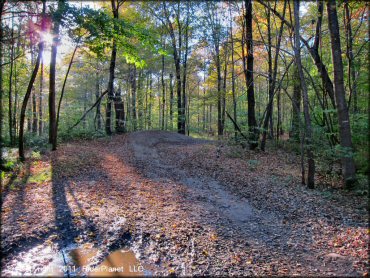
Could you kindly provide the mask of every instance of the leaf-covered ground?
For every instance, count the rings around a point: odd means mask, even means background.
[[[62,249],[73,243],[78,246],[92,246],[100,250],[92,264],[101,262],[109,252],[124,247],[134,250],[141,262],[152,274],[203,275],[303,275],[362,276],[368,267],[368,237],[367,198],[339,190],[309,190],[300,184],[299,157],[282,152],[258,153],[212,142],[193,139],[174,133],[153,131],[134,133],[89,141],[78,141],[61,145],[58,150],[33,159],[23,166],[16,178],[6,180],[2,195],[2,226],[1,241],[3,254],[1,275],[33,275],[54,262]]]

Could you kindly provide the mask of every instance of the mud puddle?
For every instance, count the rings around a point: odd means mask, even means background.
[[[145,269],[145,268],[136,257],[134,252],[129,249],[120,249],[110,253],[102,262],[99,262],[100,255],[100,251],[89,244],[86,244],[81,247],[72,249],[68,248],[61,251],[62,259],[58,258],[42,273],[42,276],[62,277],[67,276],[73,277],[77,276],[92,277],[109,277],[116,276],[120,277],[131,276],[151,276],[151,272]]]
[[[130,249],[125,248],[116,250],[103,257],[102,251],[96,248],[91,243],[87,243],[79,246],[72,244],[58,252],[49,246],[42,245],[34,247],[22,256],[19,256],[13,260],[12,266],[7,269],[6,275],[13,276],[29,276],[52,277],[75,277],[79,276],[86,277],[109,277],[116,276],[121,277],[130,276],[152,276],[152,273],[147,266],[142,264],[137,258],[134,252]]]

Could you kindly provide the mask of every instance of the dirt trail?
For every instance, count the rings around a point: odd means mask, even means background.
[[[52,169],[52,179],[36,185],[28,180],[25,185],[18,185],[15,190],[9,190],[3,200],[2,215],[2,241],[4,258],[2,262],[2,275],[35,275],[48,266],[69,266],[68,250],[82,246],[90,246],[97,250],[90,263],[91,267],[99,265],[109,253],[123,248],[132,250],[145,268],[145,273],[164,275],[173,274],[184,275],[362,275],[366,267],[366,258],[358,252],[367,247],[354,245],[355,239],[366,237],[366,221],[359,217],[362,213],[343,206],[333,200],[329,202],[318,193],[295,185],[294,177],[286,181],[287,171],[294,171],[297,166],[286,162],[280,157],[276,158],[284,173],[280,176],[259,166],[255,169],[256,161],[279,168],[271,158],[262,156],[245,158],[230,158],[227,148],[213,142],[191,138],[175,133],[156,131],[148,131],[90,141],[74,142],[60,146],[59,150],[43,157],[40,161],[32,162],[30,169],[31,176],[41,167]],[[336,246],[340,238],[343,233],[349,237]]]
[[[171,146],[176,146],[196,144],[204,144],[209,142],[195,139],[178,134],[163,132],[138,132],[130,135],[129,139],[134,151],[135,156],[147,177],[164,183],[168,180],[173,179],[179,184],[184,187],[188,195],[183,197],[193,202],[193,210],[205,210],[211,214],[219,216],[219,219],[225,224],[234,226],[238,229],[254,235],[255,239],[261,231],[264,235],[269,234],[276,234],[278,227],[277,220],[269,213],[255,209],[249,204],[248,200],[232,192],[226,187],[213,178],[206,175],[195,176],[183,169],[179,168],[167,161],[165,156],[161,155],[161,151],[159,148],[165,148]],[[181,160],[181,148],[177,157]],[[207,221],[205,218],[201,220]]]

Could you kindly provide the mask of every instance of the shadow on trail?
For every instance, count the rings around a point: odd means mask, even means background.
[[[1,193],[1,210],[3,211],[6,209],[10,210],[9,223],[16,226],[16,230],[20,231],[20,227],[19,223],[25,219],[26,219],[26,207],[25,200],[27,181],[30,175],[31,162],[27,162],[23,171],[21,180],[17,181],[17,179],[21,173],[19,169],[12,176],[8,182],[4,185],[4,189]],[[20,233],[15,235],[17,238],[11,242],[9,242],[2,231],[1,236],[1,258],[5,257],[8,253],[14,250],[22,250],[24,244],[28,239],[27,237],[23,237]],[[15,191],[11,204],[7,209],[3,207],[6,198],[11,191]],[[15,236],[13,234],[8,236]]]

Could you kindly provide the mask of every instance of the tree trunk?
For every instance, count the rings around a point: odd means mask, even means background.
[[[290,137],[297,142],[301,141],[300,140],[300,129],[299,131],[300,125],[301,103],[302,96],[301,95],[301,85],[299,77],[299,73],[297,67],[294,68],[293,83],[293,91],[292,104],[293,108],[292,123]]]
[[[99,99],[100,95],[100,85],[99,68],[99,62],[97,62],[96,78],[95,91],[95,95],[96,101]],[[100,130],[101,130],[102,126],[101,115],[101,107],[100,102],[99,102],[96,107],[96,111],[95,118],[97,122],[97,129]]]
[[[136,67],[134,63],[131,68],[130,72],[131,94],[131,103],[132,113],[131,118],[133,122],[133,130],[136,131],[137,129],[137,121],[136,102]]]
[[[57,50],[59,42],[59,33],[61,17],[61,13],[63,12],[65,2],[66,1],[62,0],[58,2],[57,15],[55,20],[53,29],[52,33],[54,37],[53,40],[51,51],[49,78],[49,143],[52,144],[52,150],[56,150],[57,146],[57,133],[56,112],[56,108],[55,104],[56,96],[56,84],[55,86],[56,78],[56,62]]]
[[[234,40],[232,26],[232,21],[231,6],[229,6],[230,26],[230,31],[231,51],[231,61],[232,65],[231,70],[231,79],[232,93],[233,111],[233,115],[235,123],[237,124],[237,105],[235,87],[235,70],[234,51]],[[237,125],[234,125],[234,137],[236,141],[238,134]]]
[[[151,121],[152,113],[152,75],[150,71],[149,76],[149,88],[148,105],[148,129],[151,129],[152,127],[152,119]]]
[[[116,39],[117,38],[113,37],[112,42],[112,49],[110,63],[109,72],[108,89],[107,87],[108,97],[106,111],[106,116],[105,129],[107,134],[110,135],[112,134],[112,104],[114,101],[114,106],[116,113],[116,120],[115,124],[116,132],[121,133],[125,132],[125,119],[123,118],[125,114],[124,111],[124,106],[123,101],[120,95],[115,96],[114,87],[115,71],[117,51],[117,44]],[[118,31],[117,21],[119,16],[119,8],[120,2],[116,2],[116,0],[111,0],[111,5],[114,21],[115,19],[114,28],[114,32]]]
[[[24,126],[25,114],[27,106],[28,101],[36,78],[40,63],[41,58],[43,53],[44,43],[40,37],[40,39],[38,53],[36,60],[35,66],[32,73],[22,105],[20,117],[20,121],[19,142],[19,156],[21,161],[25,161],[24,144]],[[41,23],[41,30],[44,32],[46,29],[45,11],[46,9],[46,2],[47,1],[43,0],[42,16]]]
[[[143,101],[142,84],[142,70],[139,70],[138,79],[137,93],[138,103],[138,116],[139,130],[143,130],[143,114],[144,116],[143,109],[144,111],[143,105]]]
[[[272,70],[273,72],[272,59],[272,52],[271,31],[271,12],[269,8],[268,11],[267,21],[268,37],[268,77],[269,75],[268,82],[268,88],[269,110],[269,117],[267,117],[269,123],[267,128],[266,126],[266,130],[269,126],[270,131],[269,138],[272,139],[273,137],[273,104],[274,106],[273,100],[275,92],[274,93],[275,80],[273,80],[273,76]],[[275,55],[275,60],[278,59],[278,54],[276,57]],[[267,132],[267,129],[266,131],[263,132]],[[267,4],[270,5],[270,3]]]
[[[43,132],[43,87],[44,69],[43,59],[41,56],[40,67],[40,78],[39,83],[40,81],[39,88],[39,111],[38,119],[39,121],[38,126],[38,130],[39,136],[41,136]]]
[[[13,137],[11,139],[11,144],[14,145],[16,144],[16,139],[18,132],[17,120],[18,102],[18,83],[17,64],[15,60],[14,65],[14,100],[12,120]],[[18,39],[16,52],[18,55],[21,45],[21,41],[22,40]],[[19,38],[21,33],[21,28],[19,28],[18,31],[18,35],[17,37]]]
[[[0,66],[0,168],[2,167],[3,159],[3,141],[4,143],[3,136],[3,121],[4,117],[3,104],[3,92],[4,94],[3,87],[3,68],[4,67]],[[5,1],[0,1],[0,64],[2,64],[3,60],[3,35],[2,18]]]
[[[170,33],[171,40],[175,65],[176,78],[177,84],[176,88],[177,96],[177,108],[178,112],[177,119],[177,127],[178,133],[183,134],[185,134],[185,129],[184,131],[182,122],[183,120],[182,101],[181,90],[182,92],[181,86],[182,84],[181,79],[180,56],[181,44],[181,33],[179,36],[179,47],[177,50],[176,36],[175,38],[174,28],[172,23],[170,20],[168,12],[165,3],[163,3],[163,6]],[[181,28],[178,29],[181,30]]]
[[[247,90],[248,108],[248,116],[249,140],[249,146],[251,150],[257,149],[258,143],[258,132],[256,119],[255,114],[255,107],[254,84],[253,70],[254,68],[253,43],[252,15],[252,0],[245,0],[245,7],[246,11],[245,16],[245,35],[247,50],[247,57],[243,57],[243,61],[245,65],[245,58],[247,58],[246,68],[245,66],[244,71],[246,82]]]
[[[345,19],[346,41],[346,47],[347,49],[346,54],[348,61],[348,78],[347,76],[349,86],[350,94],[350,101],[348,106],[350,106],[350,103],[353,98],[353,112],[356,113],[358,112],[357,89],[356,74],[354,65],[353,44],[352,26],[351,21],[351,13],[350,13],[348,0],[344,0]]]
[[[115,128],[117,133],[124,133],[126,132],[125,117],[125,112],[124,103],[122,99],[121,90],[121,86],[119,86],[119,89],[115,92],[114,99],[114,106],[116,115],[115,124]],[[129,103],[128,99],[127,102],[128,103]]]
[[[170,73],[170,128],[172,131],[173,127],[173,110],[174,96],[173,83],[172,78],[173,80],[173,75],[174,74]]]
[[[273,100],[275,92],[276,85],[276,81],[278,62],[281,41],[284,23],[282,21],[279,31],[278,38],[275,55],[274,60],[274,64],[272,64],[272,54],[271,39],[270,8],[270,4],[268,3],[268,51],[268,92],[269,90],[268,97],[268,104],[264,121],[263,126],[263,133],[261,143],[261,150],[265,150],[266,139],[269,120],[270,122],[270,128],[271,130],[270,135],[273,139],[273,123],[272,119],[273,109]],[[282,18],[285,19],[285,13],[287,1],[285,0],[284,5]]]
[[[308,173],[307,184],[308,188],[314,188],[315,182],[314,183],[315,167],[315,163],[313,155],[312,146],[311,148],[312,140],[312,131],[310,114],[309,109],[309,104],[308,93],[302,66],[300,48],[300,34],[299,30],[300,26],[299,11],[299,0],[294,0],[294,43],[295,41],[294,50],[295,60],[299,74],[303,96],[303,105],[305,122],[306,134],[306,140],[307,146],[306,144],[308,163]]]
[[[222,118],[222,98],[221,87],[222,83],[221,70],[221,63],[220,59],[219,46],[217,42],[216,45],[215,49],[216,53],[216,59],[217,79],[217,122],[218,132],[218,136],[222,136],[223,135]]]
[[[282,135],[283,134],[282,125],[281,105],[281,97],[280,88],[277,93],[277,121],[276,136],[276,140],[279,141],[280,135]]]
[[[186,95],[187,69],[188,52],[189,48],[188,45],[189,37],[188,33],[189,21],[189,5],[187,2],[186,20],[185,27],[184,25],[185,31],[184,37],[185,41],[185,46],[183,62],[183,77],[182,90],[183,88],[182,97],[182,130],[185,132],[182,134],[185,134],[186,128],[186,103],[187,105],[186,97],[187,99]],[[178,35],[181,36],[181,33]],[[180,43],[180,47],[181,49],[181,45]]]
[[[223,133],[224,133],[225,126],[226,110],[226,100],[227,76],[228,58],[228,47],[226,43],[224,47],[225,57],[225,63],[223,81],[223,86],[221,94],[221,121]]]
[[[36,90],[33,90],[32,97],[32,132],[33,134],[37,134],[38,129],[37,124],[38,126],[37,111],[37,105]]]
[[[64,80],[61,91],[60,98],[58,104],[56,116],[56,124],[55,137],[57,138],[59,124],[59,120],[60,116],[61,105],[64,95],[66,83],[70,72],[76,52],[77,51],[79,42],[77,42],[77,43],[72,54],[68,67]],[[86,95],[84,101],[84,105],[86,105]],[[85,123],[86,125],[85,117],[83,123],[85,127]],[[87,109],[83,110],[86,111],[86,110]]]
[[[13,127],[12,118],[13,113],[12,111],[13,101],[12,90],[13,72],[14,44],[14,27],[13,29],[14,23],[14,14],[13,12],[12,18],[12,22],[11,39],[10,58],[10,63],[9,82],[9,106],[8,110],[9,126],[9,135],[11,144],[12,146],[15,142],[13,140],[14,136],[13,135]]]
[[[161,76],[162,94],[162,120],[161,127],[163,131],[165,128],[165,116],[166,98],[166,94],[164,78],[164,72],[165,66],[164,55],[162,55],[162,65]]]
[[[333,84],[329,76],[328,72],[324,63],[323,63],[318,51],[318,44],[314,43],[314,45],[312,48],[309,44],[309,42],[302,37],[300,37],[300,39],[306,47],[308,50],[319,72],[326,91],[329,94],[332,105],[335,107],[335,103],[334,94]],[[257,2],[273,11],[275,15],[281,19],[292,31],[293,27],[291,23],[284,19],[283,18],[279,12],[275,9],[268,6],[265,2],[261,0],[257,0]],[[320,27],[322,15],[322,12],[320,12],[320,5],[322,5],[322,1],[319,1],[318,22],[318,27]]]
[[[353,157],[353,150],[349,116],[345,95],[343,71],[343,65],[341,53],[341,48],[339,27],[335,0],[329,0],[327,3],[327,7],[331,47],[332,57],[334,72],[334,86],[337,108],[339,126],[340,144],[342,148],[342,159],[341,157],[343,177],[345,181],[345,186],[350,189],[356,182],[356,172]]]

